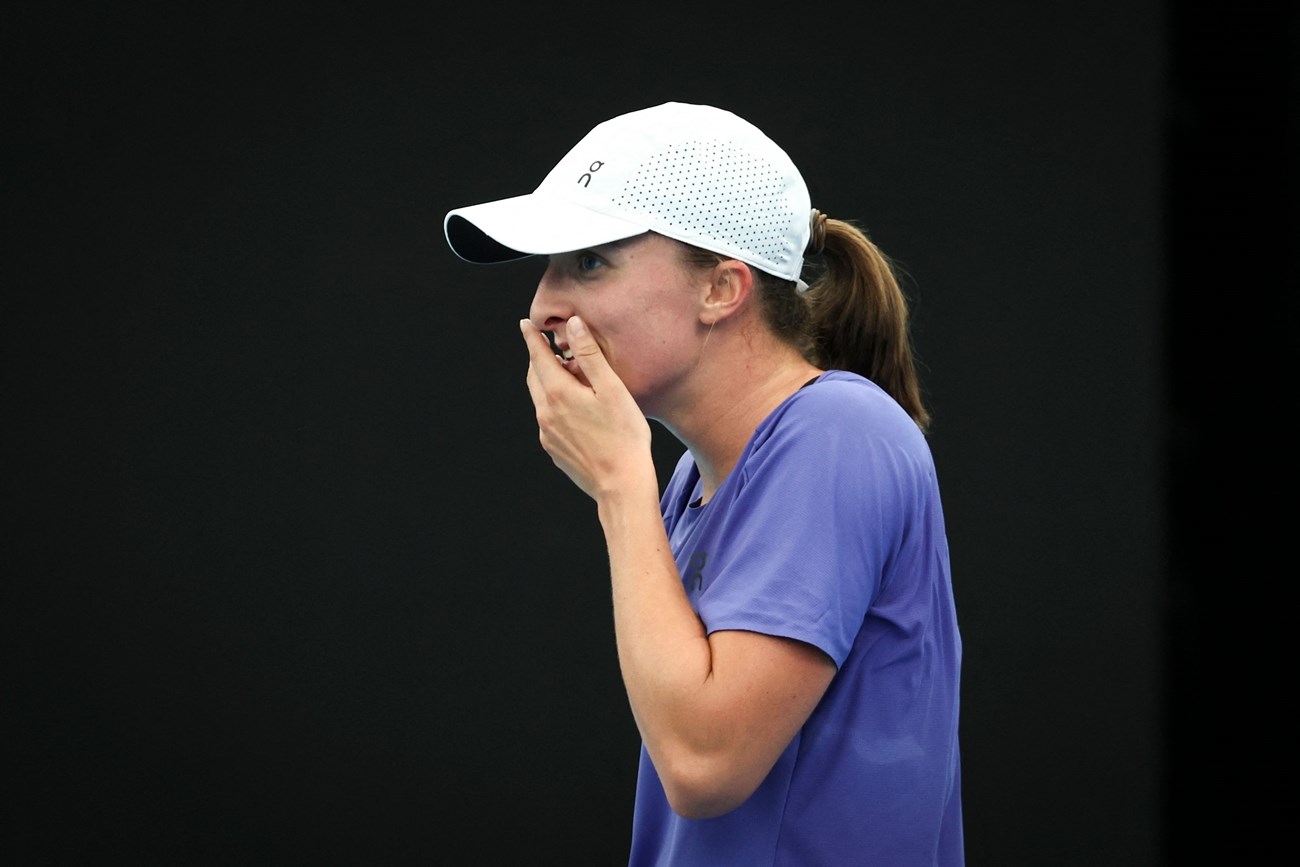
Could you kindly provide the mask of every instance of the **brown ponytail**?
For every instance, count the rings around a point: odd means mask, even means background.
[[[879,385],[906,410],[923,432],[928,430],[931,417],[923,402],[910,336],[908,304],[891,261],[860,229],[848,222],[823,217],[815,212],[813,240],[808,254],[813,255],[821,234],[818,217],[824,226],[824,241],[821,252],[822,273],[802,295],[811,313],[809,359],[823,369],[842,369],[859,373]]]

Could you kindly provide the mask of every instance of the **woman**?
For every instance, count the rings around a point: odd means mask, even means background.
[[[643,742],[629,864],[640,865],[958,865],[963,863],[958,719],[961,654],[942,509],[908,332],[907,304],[887,259],[859,229],[811,210],[807,186],[786,153],[762,132],[730,112],[708,106],[669,103],[615,117],[593,128],[531,194],[450,211],[443,226],[453,251],[473,263],[549,256],[522,332],[530,357],[527,384],[536,408],[541,444],[570,479],[594,499],[608,548],[618,657],[630,705]],[[647,418],[660,421],[687,447],[665,489],[659,492]],[[804,253],[821,256],[818,279],[803,283]]]

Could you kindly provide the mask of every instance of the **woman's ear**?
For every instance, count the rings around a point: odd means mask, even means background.
[[[711,272],[711,278],[704,290],[700,316],[702,323],[711,325],[732,315],[744,305],[754,291],[754,275],[750,266],[738,260],[726,259],[716,265]]]

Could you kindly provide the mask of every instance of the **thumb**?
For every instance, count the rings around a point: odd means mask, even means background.
[[[607,360],[594,336],[581,318],[575,315],[567,321],[566,335],[574,361],[590,383],[595,387],[600,380],[613,375]]]

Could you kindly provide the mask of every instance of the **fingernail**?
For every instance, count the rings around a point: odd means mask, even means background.
[[[568,325],[569,333],[579,336],[585,336],[587,332],[585,324],[579,317],[575,315],[569,319]]]

